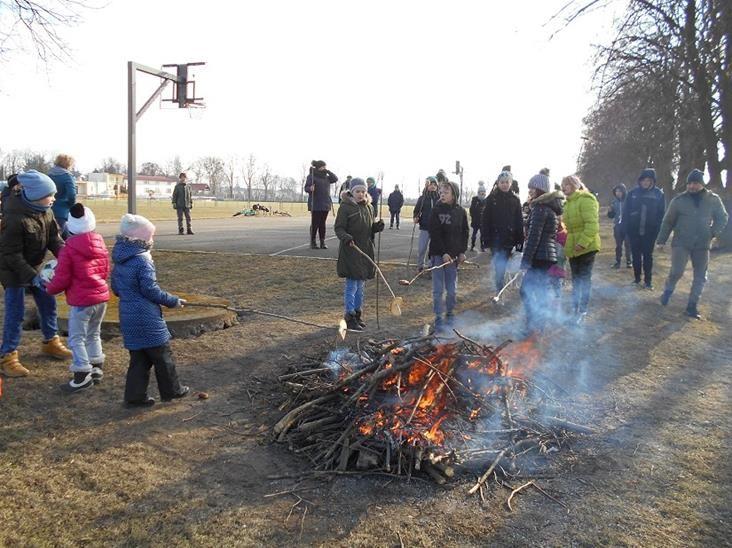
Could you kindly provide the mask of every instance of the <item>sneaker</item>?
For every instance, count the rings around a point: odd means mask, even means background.
[[[91,387],[94,384],[91,372],[74,372],[74,377],[68,383],[61,386],[62,390],[67,393],[75,393]]]
[[[310,244],[310,249],[318,249],[318,245],[316,244],[315,240],[312,240]]]
[[[102,381],[103,375],[102,364],[92,364],[92,369],[91,374],[94,384],[98,384]]]
[[[42,343],[42,352],[51,357],[58,360],[64,360],[72,357],[71,351],[63,345],[59,336],[54,336],[53,338]]]
[[[0,359],[0,371],[7,377],[24,377],[29,375],[29,370],[22,365],[19,359],[17,350],[6,354]]]
[[[473,244],[470,248],[470,251],[473,252],[475,251],[475,247]]]
[[[134,400],[125,402],[126,407],[130,408],[139,407],[149,407],[155,404],[155,399],[149,396],[139,400]]]
[[[673,291],[665,290],[661,296],[660,298],[660,302],[663,306],[667,306],[670,300]]]
[[[697,304],[694,302],[689,302],[687,307],[685,311],[686,315],[690,317],[691,318],[701,320],[702,318],[697,308]]]
[[[644,284],[644,288],[647,290],[653,290],[654,288],[651,282],[645,282]]]
[[[389,229],[392,230],[393,228],[393,226],[390,226]]]
[[[328,249],[328,248],[323,240],[321,240],[320,245],[320,249],[324,249],[322,250]]]
[[[575,325],[579,326],[585,323],[587,316],[587,312],[582,312],[578,313],[574,321]]]
[[[184,397],[188,395],[191,389],[187,386],[181,386],[181,387],[180,391],[176,394],[170,397],[166,398],[162,398],[160,399],[164,402],[169,402],[173,400],[174,399],[179,399]]]
[[[612,265],[612,269],[619,269],[620,267],[620,262],[616,262]]]
[[[627,262],[626,264],[626,268],[628,269],[632,268],[632,264],[631,262]]]

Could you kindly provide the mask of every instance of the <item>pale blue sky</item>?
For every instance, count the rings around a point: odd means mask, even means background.
[[[478,179],[493,180],[504,163],[512,163],[516,177],[524,183],[543,166],[551,166],[553,180],[574,171],[581,140],[581,120],[594,99],[590,89],[592,44],[607,38],[613,17],[608,11],[592,15],[548,41],[556,25],[543,26],[564,0],[486,1],[328,1],[206,2],[113,0],[103,9],[86,12],[84,23],[64,34],[73,50],[73,62],[43,66],[30,56],[16,55],[3,65],[0,80],[1,149],[29,148],[74,154],[82,171],[92,170],[104,156],[114,156],[126,163],[126,60],[133,60],[150,65],[205,60],[209,65],[198,73],[199,93],[205,96],[208,108],[200,119],[192,119],[184,110],[151,108],[139,125],[138,160],[164,163],[177,153],[187,162],[207,154],[247,156],[251,152],[281,175],[299,177],[302,164],[322,157],[339,176],[385,174],[386,186],[406,183],[408,194],[415,194],[418,180],[442,167],[452,171],[456,159],[463,161],[466,185],[474,187]],[[154,89],[157,81],[143,75],[141,89]]]

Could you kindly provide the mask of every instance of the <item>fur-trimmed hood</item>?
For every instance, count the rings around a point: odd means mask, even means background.
[[[531,206],[542,204],[546,205],[554,210],[557,215],[561,215],[566,198],[561,190],[556,190],[543,194],[531,201]]]
[[[345,190],[340,193],[341,203],[350,203],[354,205],[358,205],[350,190]],[[366,199],[365,201],[368,206],[372,203],[372,198],[370,194],[366,191]]]

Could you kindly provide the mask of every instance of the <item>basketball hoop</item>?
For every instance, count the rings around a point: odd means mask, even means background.
[[[207,108],[204,102],[198,102],[196,103],[189,103],[184,107],[188,113],[189,119],[196,120],[201,120],[204,116],[206,108]]]

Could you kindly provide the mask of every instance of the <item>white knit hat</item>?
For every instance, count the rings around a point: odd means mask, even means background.
[[[125,237],[132,239],[142,240],[147,242],[152,241],[156,228],[154,224],[144,217],[139,215],[130,214],[126,214],[121,217],[120,234]]]
[[[70,214],[65,228],[72,234],[76,235],[94,231],[96,227],[96,220],[93,212],[90,208],[83,206],[80,202],[71,207],[69,212]]]

